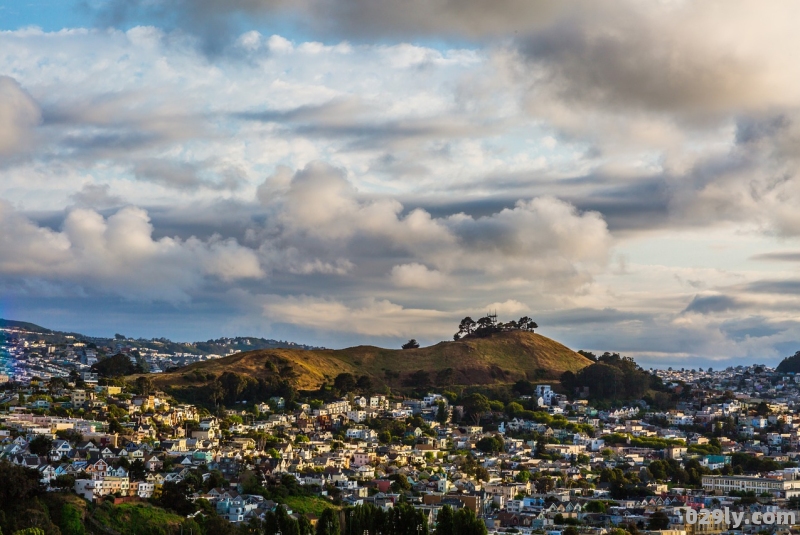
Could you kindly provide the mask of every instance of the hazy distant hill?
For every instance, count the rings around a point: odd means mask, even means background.
[[[47,333],[51,333],[51,330],[32,323],[12,320],[8,320],[0,318],[0,328],[15,328],[24,330],[32,332]]]
[[[158,386],[180,388],[195,387],[206,378],[212,378],[226,372],[232,372],[256,379],[274,379],[276,366],[284,370],[291,370],[287,377],[296,388],[304,390],[315,389],[325,382],[330,382],[340,373],[351,373],[356,376],[369,375],[375,383],[383,383],[392,386],[421,386],[408,384],[415,372],[422,370],[427,373],[430,383],[442,386],[453,385],[474,385],[515,382],[520,379],[556,379],[565,371],[577,371],[591,364],[591,361],[552,339],[526,331],[510,331],[497,333],[487,338],[467,338],[423,348],[402,350],[387,349],[371,346],[359,346],[337,350],[305,350],[277,349],[246,352],[215,360],[192,364],[172,372],[151,376]]]

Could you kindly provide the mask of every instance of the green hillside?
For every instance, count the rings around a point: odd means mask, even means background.
[[[356,376],[368,375],[375,384],[388,384],[392,387],[408,385],[411,375],[420,370],[427,372],[431,383],[438,386],[459,385],[485,385],[514,382],[520,379],[556,379],[565,371],[577,371],[591,364],[589,360],[552,339],[526,331],[510,331],[497,333],[485,338],[468,337],[457,341],[444,342],[424,348],[401,350],[385,349],[372,346],[359,346],[337,350],[307,350],[275,349],[246,352],[219,359],[193,364],[173,372],[152,376],[156,386],[178,388],[193,386],[228,371],[255,379],[275,380],[276,373],[299,389],[308,390],[319,388],[324,382],[330,382],[341,373],[350,373]]]

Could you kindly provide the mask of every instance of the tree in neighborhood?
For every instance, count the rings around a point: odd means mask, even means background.
[[[316,530],[316,535],[340,535],[340,527],[339,523],[338,512],[331,508],[326,508],[320,516],[317,523]]]
[[[463,507],[455,512],[453,522],[453,532],[457,535],[487,535],[487,529],[483,521],[476,517],[475,513],[469,507]]]
[[[472,418],[477,425],[480,421],[483,415],[491,409],[488,398],[484,395],[479,393],[472,393],[464,401],[464,408],[466,411]]]
[[[341,393],[345,393],[350,392],[355,390],[357,384],[357,380],[352,374],[348,373],[339,373],[334,380],[334,388]]]
[[[441,509],[436,519],[437,521],[435,535],[456,535],[454,531],[454,513],[452,507],[449,505],[444,505]]]
[[[437,404],[437,408],[436,421],[444,426],[446,424],[449,418],[449,412],[447,404],[443,401],[439,401]]]
[[[187,497],[186,483],[182,482],[178,483],[172,482],[164,482],[161,495],[158,499],[158,502],[161,507],[172,510],[181,515],[187,515],[193,513],[197,508]]]
[[[663,530],[667,529],[670,523],[669,516],[665,512],[661,511],[655,511],[650,517],[648,524],[648,530]]]
[[[401,346],[403,350],[408,349],[415,349],[420,347],[420,346],[416,339],[410,339],[409,341]]]
[[[40,456],[44,456],[48,455],[52,446],[53,441],[45,436],[43,435],[37,435],[29,444],[29,448],[30,452],[36,455]]]
[[[479,450],[485,453],[496,453],[502,451],[504,447],[504,442],[502,438],[498,435],[496,436],[489,436],[481,438],[476,444],[475,447]]]
[[[148,396],[155,390],[155,386],[153,382],[149,377],[145,376],[141,376],[136,379],[135,384],[136,390],[143,396]]]

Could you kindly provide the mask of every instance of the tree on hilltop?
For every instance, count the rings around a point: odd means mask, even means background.
[[[497,321],[496,315],[492,314],[480,318],[476,321],[470,317],[466,317],[460,322],[458,332],[453,335],[453,340],[457,341],[462,338],[469,336],[486,337],[498,332],[518,330],[523,330],[532,332],[538,328],[538,324],[529,317],[524,316],[518,320],[511,320],[505,323]]]

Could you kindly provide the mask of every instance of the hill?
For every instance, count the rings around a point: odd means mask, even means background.
[[[304,350],[276,349],[245,352],[219,359],[192,364],[172,372],[150,376],[157,387],[176,389],[195,387],[219,377],[226,372],[273,383],[278,377],[300,390],[314,390],[343,373],[349,373],[357,377],[367,375],[373,384],[386,384],[392,387],[407,386],[411,387],[464,385],[485,385],[514,382],[520,379],[557,380],[564,371],[577,371],[591,364],[590,360],[549,338],[528,331],[509,331],[497,333],[485,338],[468,337],[423,348],[400,350],[387,349],[371,346],[359,346],[337,350]]]
[[[792,356],[784,358],[777,367],[776,371],[780,373],[800,373],[800,350]]]
[[[51,333],[51,330],[32,323],[20,321],[10,320],[0,318],[0,328],[11,329],[17,329],[26,331],[34,333]]]

